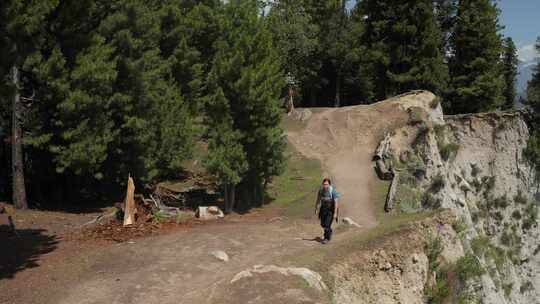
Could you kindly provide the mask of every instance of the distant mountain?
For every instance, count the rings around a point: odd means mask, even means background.
[[[525,96],[526,92],[527,86],[528,81],[532,79],[533,69],[540,58],[538,59],[525,62],[520,62],[518,66],[518,73],[516,85],[516,88],[518,96]]]

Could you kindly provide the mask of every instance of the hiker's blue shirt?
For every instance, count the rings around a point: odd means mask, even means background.
[[[319,191],[319,198],[322,199],[339,199],[340,197],[340,193],[336,191],[334,187],[330,186],[328,190],[326,190],[323,188],[322,187]]]

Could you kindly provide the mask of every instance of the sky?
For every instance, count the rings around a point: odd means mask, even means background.
[[[501,10],[500,24],[506,27],[502,32],[505,36],[513,37],[512,38],[518,48],[518,55],[521,61],[529,61],[533,59],[537,56],[534,46],[537,37],[540,36],[540,0],[499,0],[498,5]]]
[[[502,34],[507,37],[512,37],[518,49],[518,56],[521,61],[529,61],[538,56],[536,53],[534,46],[536,39],[540,34],[540,0],[497,0],[498,6],[501,9],[500,24],[506,27],[502,30]],[[346,4],[351,9],[354,5],[356,0],[351,0]]]

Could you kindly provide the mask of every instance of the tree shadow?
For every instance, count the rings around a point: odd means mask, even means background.
[[[57,248],[58,241],[56,236],[47,235],[45,229],[17,229],[14,233],[9,225],[0,225],[0,243],[2,247],[0,251],[0,280],[13,278],[16,273],[25,269],[39,266],[40,256],[51,252]]]

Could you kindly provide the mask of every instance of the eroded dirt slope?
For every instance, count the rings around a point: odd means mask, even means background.
[[[341,205],[342,217],[350,217],[365,228],[370,228],[377,225],[370,193],[370,182],[377,177],[373,169],[372,160],[373,154],[378,144],[386,132],[391,132],[397,128],[406,125],[410,120],[411,113],[409,109],[416,107],[423,109],[425,113],[435,119],[442,116],[442,111],[433,94],[426,91],[416,91],[392,98],[375,104],[336,108],[317,109],[307,120],[304,127],[288,132],[288,138],[296,146],[299,151],[309,157],[320,159],[327,176],[331,177],[338,190],[342,194]]]

